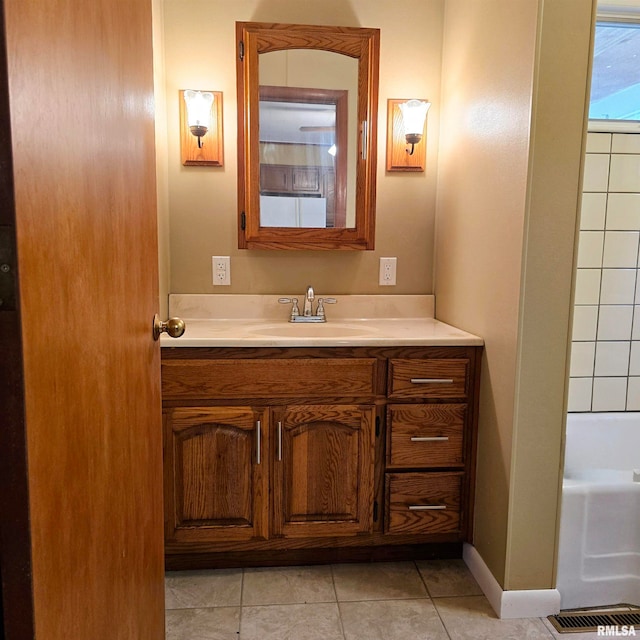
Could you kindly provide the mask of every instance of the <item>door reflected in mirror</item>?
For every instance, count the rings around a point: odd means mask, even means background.
[[[357,89],[358,67],[356,59],[326,51],[286,50],[260,55],[260,101],[259,132],[260,154],[260,227],[342,228],[355,226],[355,193],[357,122]]]
[[[238,68],[239,155],[239,248],[286,249],[373,249],[374,234],[378,50],[379,30],[371,29],[252,23],[237,23],[239,55]]]

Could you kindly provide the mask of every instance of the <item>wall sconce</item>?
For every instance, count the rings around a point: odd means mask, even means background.
[[[426,140],[422,141],[426,136],[426,115],[432,103],[425,100],[407,100],[389,99],[387,113],[387,171],[425,171],[426,159]]]
[[[222,92],[216,92],[185,90],[180,90],[180,121],[181,159],[183,165],[223,166],[222,94]]]

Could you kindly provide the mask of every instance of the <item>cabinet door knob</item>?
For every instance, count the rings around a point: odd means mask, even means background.
[[[177,338],[183,335],[186,328],[186,324],[181,318],[175,317],[165,321],[161,321],[157,313],[155,314],[153,320],[153,337],[156,342],[162,333],[166,333],[173,338]]]

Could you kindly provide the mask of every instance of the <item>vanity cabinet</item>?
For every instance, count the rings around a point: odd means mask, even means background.
[[[445,544],[471,541],[478,386],[481,347],[350,347],[162,348],[162,375],[164,430],[165,533],[168,568],[297,562],[380,557],[412,557],[429,543]]]

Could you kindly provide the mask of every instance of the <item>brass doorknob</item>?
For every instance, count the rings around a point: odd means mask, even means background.
[[[165,321],[161,321],[157,313],[156,315],[155,313],[153,321],[153,336],[155,341],[157,341],[162,333],[166,333],[173,338],[178,338],[184,334],[186,326],[184,321],[180,318],[175,317]]]

